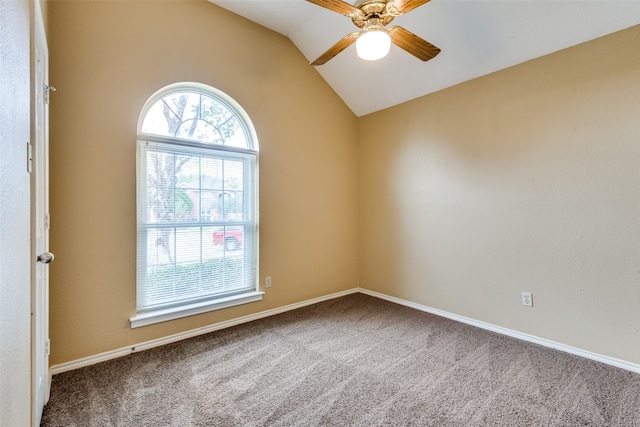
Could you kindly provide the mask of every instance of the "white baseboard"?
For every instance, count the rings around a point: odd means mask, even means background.
[[[190,338],[245,323],[293,310],[321,302],[344,296],[358,292],[358,288],[351,289],[316,298],[261,312],[221,322],[161,338],[105,352],[95,355],[56,365],[50,367],[50,376],[88,366],[120,357],[137,352],[157,347]]]
[[[508,336],[600,362],[640,374],[640,365],[595,353],[491,324],[451,313],[380,293],[362,288],[356,288],[336,293],[241,317],[161,338],[106,352],[50,367],[50,376],[102,362],[186,339],[271,316],[358,292],[412,308]]]
[[[380,293],[361,288],[357,289],[361,293],[378,298],[443,317],[494,332],[561,351],[624,369],[636,373],[640,373],[640,365],[573,347],[524,333],[451,313]]]

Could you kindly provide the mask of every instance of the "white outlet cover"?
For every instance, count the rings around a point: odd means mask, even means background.
[[[533,305],[532,297],[532,293],[528,292],[522,292],[522,304],[523,306],[532,307]]]

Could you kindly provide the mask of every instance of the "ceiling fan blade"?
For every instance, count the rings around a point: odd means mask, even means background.
[[[352,14],[357,13],[357,9],[350,4],[340,0],[306,0],[309,2],[346,16],[351,16]]]
[[[393,6],[400,14],[406,13],[428,2],[430,0],[392,0]]]
[[[387,32],[391,38],[391,40],[394,44],[423,61],[427,61],[433,58],[439,54],[441,50],[435,46],[400,26],[394,26],[387,29]]]
[[[339,41],[333,46],[324,53],[321,56],[310,64],[314,66],[322,65],[328,61],[341,52],[353,43],[359,36],[361,32],[352,32],[347,35]]]

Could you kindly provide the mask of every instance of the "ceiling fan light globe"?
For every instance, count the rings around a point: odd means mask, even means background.
[[[356,42],[356,47],[357,55],[362,59],[371,61],[380,59],[386,56],[389,52],[391,44],[390,36],[386,32],[379,30],[370,30],[372,31],[367,31],[358,38]]]

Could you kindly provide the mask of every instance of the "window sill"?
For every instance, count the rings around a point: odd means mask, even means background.
[[[262,300],[264,292],[260,291],[250,292],[218,299],[212,301],[208,301],[164,309],[138,314],[130,318],[131,328],[135,328],[198,314]]]

